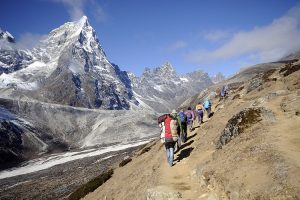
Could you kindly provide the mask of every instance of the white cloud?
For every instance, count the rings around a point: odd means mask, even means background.
[[[36,34],[27,32],[20,35],[20,36],[16,41],[16,43],[11,43],[5,40],[0,41],[0,45],[2,49],[6,49],[10,50],[15,49],[21,49],[25,50],[28,49],[32,49],[35,47],[43,40],[48,36],[46,35]]]
[[[95,0],[52,0],[50,1],[61,3],[66,7],[72,21],[74,21],[78,20],[83,16],[85,15],[85,10],[88,9],[91,14],[97,21],[102,22],[106,21],[107,17],[107,16],[100,4]]]
[[[100,4],[95,0],[91,0],[92,9],[91,7],[91,9],[93,17],[99,22],[105,22],[107,19],[107,15],[106,13]]]
[[[53,0],[54,2],[58,2],[63,4],[65,5],[70,16],[72,21],[79,20],[84,14],[84,2],[85,4],[86,0]]]
[[[32,48],[37,46],[40,42],[41,41],[47,37],[47,35],[35,34],[27,32],[27,33],[22,34],[16,44],[18,48],[25,49],[32,49]]]
[[[216,31],[212,31],[204,34],[204,39],[209,40],[207,41],[215,42],[226,38],[229,37],[229,32],[227,31],[218,30]]]
[[[187,48],[187,43],[185,41],[179,40],[169,46],[168,49],[168,51],[174,51],[185,48],[186,46]]]
[[[259,61],[262,62],[274,61],[289,53],[296,51],[300,49],[300,31],[299,27],[300,23],[300,4],[291,9],[286,15],[280,18],[274,20],[271,24],[261,27],[256,27],[249,31],[240,31],[236,33],[224,44],[218,48],[212,51],[208,51],[204,49],[197,51],[191,52],[187,55],[187,59],[192,62],[202,63],[217,60],[224,59],[222,60],[238,57],[243,55],[252,54],[256,55]]]

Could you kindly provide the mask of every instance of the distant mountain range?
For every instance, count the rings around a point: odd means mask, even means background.
[[[113,110],[127,109],[147,109],[154,110],[158,112],[166,112],[178,105],[185,97],[198,93],[204,88],[213,84],[207,73],[200,71],[193,72],[182,76],[177,75],[174,69],[170,63],[166,63],[152,70],[147,67],[140,78],[131,73],[123,71],[115,64],[109,61],[100,43],[95,31],[89,23],[87,17],[83,16],[79,21],[66,23],[58,28],[51,31],[47,37],[36,47],[32,50],[21,50],[16,47],[14,37],[6,31],[0,31],[0,38],[1,44],[0,51],[0,87],[6,90],[5,94],[9,93],[9,98],[14,98],[19,97],[38,100],[44,102],[90,108],[97,108]]]
[[[171,64],[167,63],[153,69],[146,68],[140,78],[129,72],[123,71],[115,64],[109,61],[95,32],[84,15],[79,21],[66,23],[50,32],[37,46],[30,50],[20,49],[17,40],[7,31],[0,31],[0,170],[17,165],[21,162],[47,154],[100,145],[107,145],[125,142],[132,142],[153,137],[159,132],[156,123],[157,113],[168,112],[176,107],[187,97],[198,93],[205,88],[213,84],[207,73],[198,71],[182,75],[178,75]]]
[[[220,72],[218,72],[218,73],[211,77],[212,82],[216,84],[225,80],[227,78]]]
[[[180,76],[176,74],[176,72],[170,63],[167,62],[161,66],[153,69],[146,68],[141,77],[136,77],[132,74],[129,75],[132,81],[133,88],[135,96],[138,100],[140,102],[153,108],[157,111],[166,112],[170,111],[172,108],[176,108],[179,102],[181,102],[189,96],[193,95],[207,87],[213,84],[207,73],[201,71],[197,71]]]

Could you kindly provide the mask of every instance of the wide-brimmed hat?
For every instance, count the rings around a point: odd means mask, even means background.
[[[172,118],[176,118],[177,117],[177,113],[175,109],[173,109],[170,115]]]

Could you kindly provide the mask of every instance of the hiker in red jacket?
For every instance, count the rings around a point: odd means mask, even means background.
[[[164,121],[165,131],[165,145],[167,156],[167,160],[169,164],[172,168],[173,165],[174,155],[174,150],[175,144],[178,138],[177,132],[177,128],[178,124],[177,123],[177,119],[172,117],[172,113],[171,115],[167,115]]]

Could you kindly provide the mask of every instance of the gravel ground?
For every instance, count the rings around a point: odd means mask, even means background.
[[[109,168],[114,166],[123,160],[124,156],[130,156],[135,151],[141,148],[141,146],[119,151],[106,153],[98,156],[90,157],[65,163],[40,171],[28,174],[2,179],[0,183],[0,200],[27,199],[62,199],[66,197],[81,185],[89,181]],[[114,156],[103,160],[102,159],[112,155]]]

